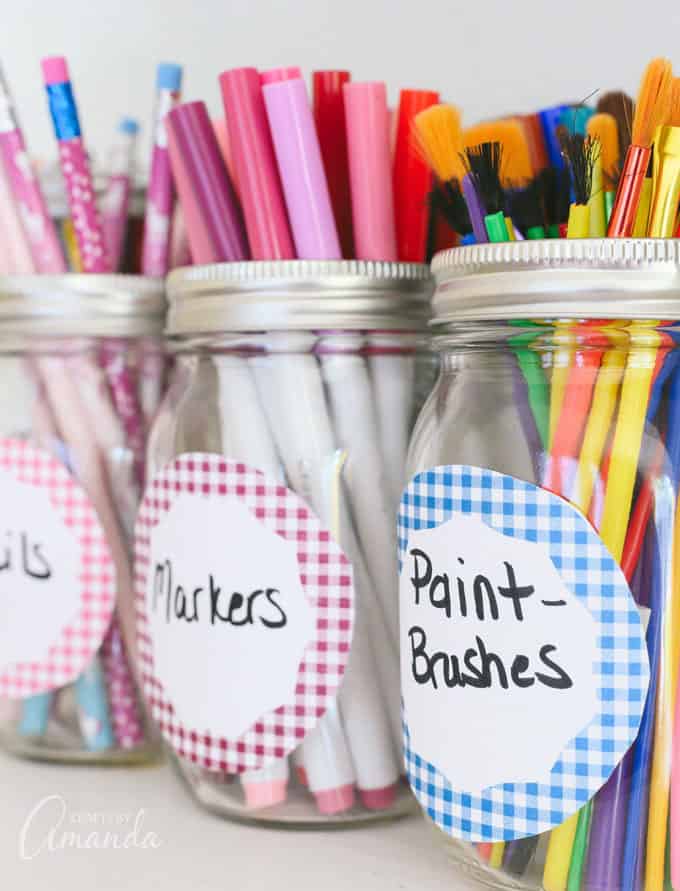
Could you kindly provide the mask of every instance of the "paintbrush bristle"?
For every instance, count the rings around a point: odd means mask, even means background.
[[[462,178],[463,172],[460,156],[462,150],[461,119],[460,111],[454,106],[446,104],[436,104],[417,114],[413,120],[417,144],[434,173],[443,182]]]
[[[656,58],[649,63],[643,75],[634,114],[632,130],[632,141],[635,146],[648,147],[652,140],[656,127],[667,125],[670,115],[671,103],[672,67],[668,60],[661,58]]]
[[[619,157],[624,158],[631,141],[631,132],[634,104],[632,98],[623,91],[612,91],[602,95],[597,104],[597,111],[610,114],[616,119],[618,128],[619,148]]]
[[[562,151],[569,166],[574,194],[574,203],[578,205],[587,205],[591,199],[592,191],[593,169],[600,156],[600,142],[589,135],[584,139],[580,134],[569,133],[562,143]]]
[[[616,119],[613,115],[601,112],[592,116],[587,123],[587,134],[593,139],[597,139],[600,144],[600,157],[603,174],[609,179],[614,176],[619,166],[619,142],[618,125]]]
[[[525,236],[529,229],[545,226],[546,219],[545,214],[543,190],[543,184],[540,176],[537,176],[523,188],[510,190],[507,194],[507,200],[511,216],[514,223]]]
[[[671,106],[668,124],[675,127],[680,126],[680,78],[674,77],[671,84]]]
[[[465,130],[463,134],[463,142],[465,149],[486,143],[498,143],[502,148],[502,165],[500,174],[503,187],[517,186],[529,181],[534,175],[526,132],[520,121],[516,119],[506,119],[490,122],[483,122]]]
[[[478,145],[466,147],[464,158],[468,171],[472,177],[482,204],[488,214],[494,214],[505,210],[505,196],[500,177],[503,160],[503,148],[499,142],[486,142]]]
[[[428,199],[432,213],[441,214],[451,228],[461,236],[465,236],[472,232],[472,228],[467,205],[457,182],[449,180],[436,185],[431,192]]]

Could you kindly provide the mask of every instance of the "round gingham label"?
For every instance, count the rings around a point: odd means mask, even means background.
[[[21,698],[58,688],[72,681],[84,671],[101,645],[110,623],[115,603],[115,572],[109,548],[95,511],[86,494],[67,469],[47,453],[22,440],[2,439],[0,445],[0,694],[12,698]]]
[[[136,592],[138,635],[143,681],[152,716],[177,754],[212,771],[235,773],[260,768],[296,749],[336,697],[350,652],[354,615],[352,572],[348,560],[306,504],[295,493],[251,467],[214,454],[187,453],[170,462],[148,485],[136,526]]]
[[[649,681],[649,665],[641,618],[622,571],[583,515],[566,501],[534,485],[493,471],[467,466],[440,466],[416,475],[403,493],[399,516],[401,660],[406,765],[412,789],[429,816],[450,835],[470,841],[505,841],[535,835],[557,826],[583,806],[602,787],[637,735]]]

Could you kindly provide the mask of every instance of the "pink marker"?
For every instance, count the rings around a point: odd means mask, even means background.
[[[234,167],[227,123],[226,118],[212,118],[212,124],[221,154],[226,166],[236,192],[240,199],[239,186],[234,173]]]
[[[179,101],[182,76],[182,67],[172,63],[162,63],[158,66],[156,84],[157,94],[156,103],[154,140],[145,213],[141,269],[144,275],[165,276],[169,267],[169,260],[174,193],[165,126],[165,116]]]
[[[166,119],[168,142],[173,177],[183,212],[192,256],[194,263],[209,263],[247,259],[249,252],[241,211],[204,102],[192,102],[179,105],[169,112]]]
[[[109,176],[106,190],[101,204],[103,229],[107,254],[113,271],[118,271],[121,263],[127,229],[129,200],[134,176],[135,155],[139,128],[137,121],[125,117],[119,124],[116,141],[111,152]]]
[[[343,86],[347,133],[355,246],[357,259],[397,261],[397,252],[392,177],[389,123],[385,83],[348,83]]]
[[[111,270],[107,259],[102,225],[97,208],[95,192],[87,154],[83,143],[79,121],[66,61],[63,57],[51,57],[42,60],[42,69],[56,136],[58,141],[61,166],[65,181],[70,210],[83,271],[91,273],[105,273]]]
[[[295,251],[289,225],[275,156],[260,85],[260,78],[255,68],[242,68],[223,72],[219,77],[224,103],[235,176],[241,198],[253,260],[282,260],[295,258]]]
[[[266,84],[262,89],[297,255],[301,259],[341,259],[342,255],[315,125],[304,82],[298,78]]]
[[[294,79],[302,79],[302,73],[300,68],[296,66],[290,66],[286,67],[280,67],[260,72],[259,77],[262,85]]]
[[[37,272],[52,274],[60,274],[68,271],[58,234],[51,218],[37,177],[33,169],[4,74],[0,70],[0,154],[9,185],[27,237],[30,251]]]

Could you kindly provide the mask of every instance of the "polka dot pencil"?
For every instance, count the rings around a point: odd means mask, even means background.
[[[93,273],[105,273],[110,271],[105,246],[102,224],[97,208],[94,187],[88,159],[82,138],[79,121],[66,61],[63,57],[50,57],[42,60],[42,69],[47,92],[50,110],[59,147],[60,164],[64,178],[76,238],[84,272]]]

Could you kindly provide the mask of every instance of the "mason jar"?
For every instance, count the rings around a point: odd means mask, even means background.
[[[0,278],[0,366],[3,384],[0,394],[0,575],[3,603],[0,631],[0,743],[13,754],[36,759],[103,763],[141,761],[152,757],[158,749],[141,701],[136,648],[131,556],[135,517],[144,484],[146,434],[155,408],[151,394],[159,396],[163,380],[150,381],[148,359],[162,372],[163,282],[129,275],[62,275]],[[147,359],[146,378],[141,373],[143,356]]]
[[[143,681],[150,710],[195,797],[209,809],[232,818],[294,825],[360,821],[397,816],[409,810],[412,800],[402,774],[398,664],[397,574],[395,521],[417,391],[417,376],[432,283],[426,265],[348,261],[291,261],[222,264],[174,271],[168,279],[169,309],[167,333],[175,367],[148,446],[148,482],[136,530],[138,627]]]
[[[567,891],[677,887],[680,879],[680,752],[677,721],[680,612],[676,522],[680,473],[680,354],[677,349],[680,284],[680,249],[675,240],[612,239],[544,241],[462,247],[440,254],[434,259],[433,344],[440,358],[440,374],[413,432],[399,517],[401,669],[406,762],[410,783],[424,811],[446,836],[455,867],[489,886]]]

